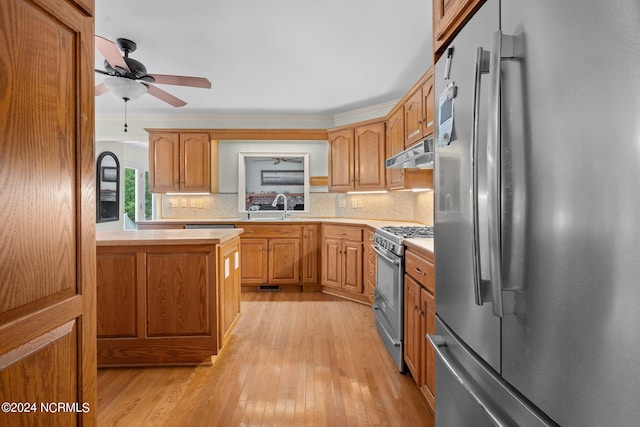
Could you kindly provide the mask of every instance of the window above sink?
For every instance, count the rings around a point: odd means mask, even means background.
[[[241,152],[238,156],[238,212],[272,212],[285,209],[281,198],[274,208],[272,204],[278,194],[285,194],[287,201],[287,210],[293,212],[309,212],[309,192],[310,183],[309,174],[309,153]]]

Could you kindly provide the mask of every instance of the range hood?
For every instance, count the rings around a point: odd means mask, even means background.
[[[386,160],[385,161],[385,167],[390,169],[407,168],[434,169],[434,141],[432,137],[430,137]]]

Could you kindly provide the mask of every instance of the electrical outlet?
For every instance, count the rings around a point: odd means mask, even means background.
[[[203,200],[201,199],[197,199],[196,203],[196,207],[199,209],[202,209],[203,207]]]
[[[182,208],[186,208],[187,206],[187,200],[185,199],[181,199],[180,202],[180,207]]]
[[[362,199],[357,199],[357,208],[362,208],[363,204],[362,203]]]
[[[353,209],[357,208],[357,199],[352,199],[351,202],[351,208]]]
[[[169,206],[172,208],[177,208],[178,206],[178,200],[174,198],[170,199],[169,200]]]
[[[195,199],[191,199],[190,202],[190,207],[192,208],[196,208],[197,204],[197,201]]]
[[[341,208],[346,208],[346,201],[345,199],[341,199],[339,200],[338,201],[338,207]]]

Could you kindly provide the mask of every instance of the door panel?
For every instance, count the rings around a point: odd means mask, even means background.
[[[94,105],[93,70],[94,61],[93,18],[64,0],[42,0],[38,6],[22,0],[3,1],[0,16],[0,57],[2,80],[0,100],[0,185],[2,193],[0,239],[2,246],[0,250],[0,401],[17,402],[86,402],[91,410],[57,414],[53,417],[39,420],[40,424],[91,425],[95,422],[96,399],[95,234]],[[0,425],[35,425],[33,414],[0,412]]]
[[[323,239],[322,258],[322,284],[328,286],[339,288],[341,285],[342,263],[341,258],[341,240]]]
[[[299,239],[271,239],[269,242],[269,283],[274,284],[300,284],[300,243]]]
[[[268,265],[267,261],[268,253],[267,239],[249,239],[241,238],[241,284],[246,285],[251,284],[260,285],[268,283]]]
[[[640,195],[637,188],[640,181],[638,106],[640,102],[638,19],[638,1],[622,0],[613,5],[604,1],[502,1],[502,31],[517,38],[521,60],[502,62],[503,157],[508,156],[503,169],[503,194],[508,195],[503,206],[503,240],[508,286],[516,289],[516,312],[503,319],[503,376],[562,426],[638,425],[640,385],[634,373],[640,372],[640,340],[638,311],[640,266],[638,258]],[[571,49],[569,58],[558,54]]]
[[[500,319],[492,315],[492,308],[490,302],[478,307],[475,302],[472,254],[472,213],[470,200],[471,188],[470,141],[471,137],[476,47],[483,46],[488,49],[492,33],[499,29],[499,1],[488,0],[452,42],[454,48],[449,82],[444,80],[446,54],[437,63],[435,69],[435,95],[436,101],[451,81],[457,86],[457,95],[454,101],[454,137],[449,145],[443,147],[437,142],[440,129],[436,117],[435,226],[436,276],[438,302],[437,311],[447,325],[454,331],[497,371],[500,371]],[[482,82],[485,88],[481,92],[480,123],[487,123],[487,93],[488,75],[484,75]],[[481,127],[479,136],[482,145],[486,139],[486,127]]]
[[[362,293],[363,287],[363,279],[362,277],[363,267],[362,263],[363,255],[362,243],[348,242],[342,242],[342,253],[344,261],[343,281],[342,288],[353,292]]]

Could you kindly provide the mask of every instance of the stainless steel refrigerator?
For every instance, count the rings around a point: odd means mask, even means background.
[[[436,427],[497,425],[630,426],[640,423],[640,133],[640,2],[636,0],[487,0],[453,40],[435,67],[436,114],[435,215],[436,290],[437,332],[429,338],[436,351]]]

